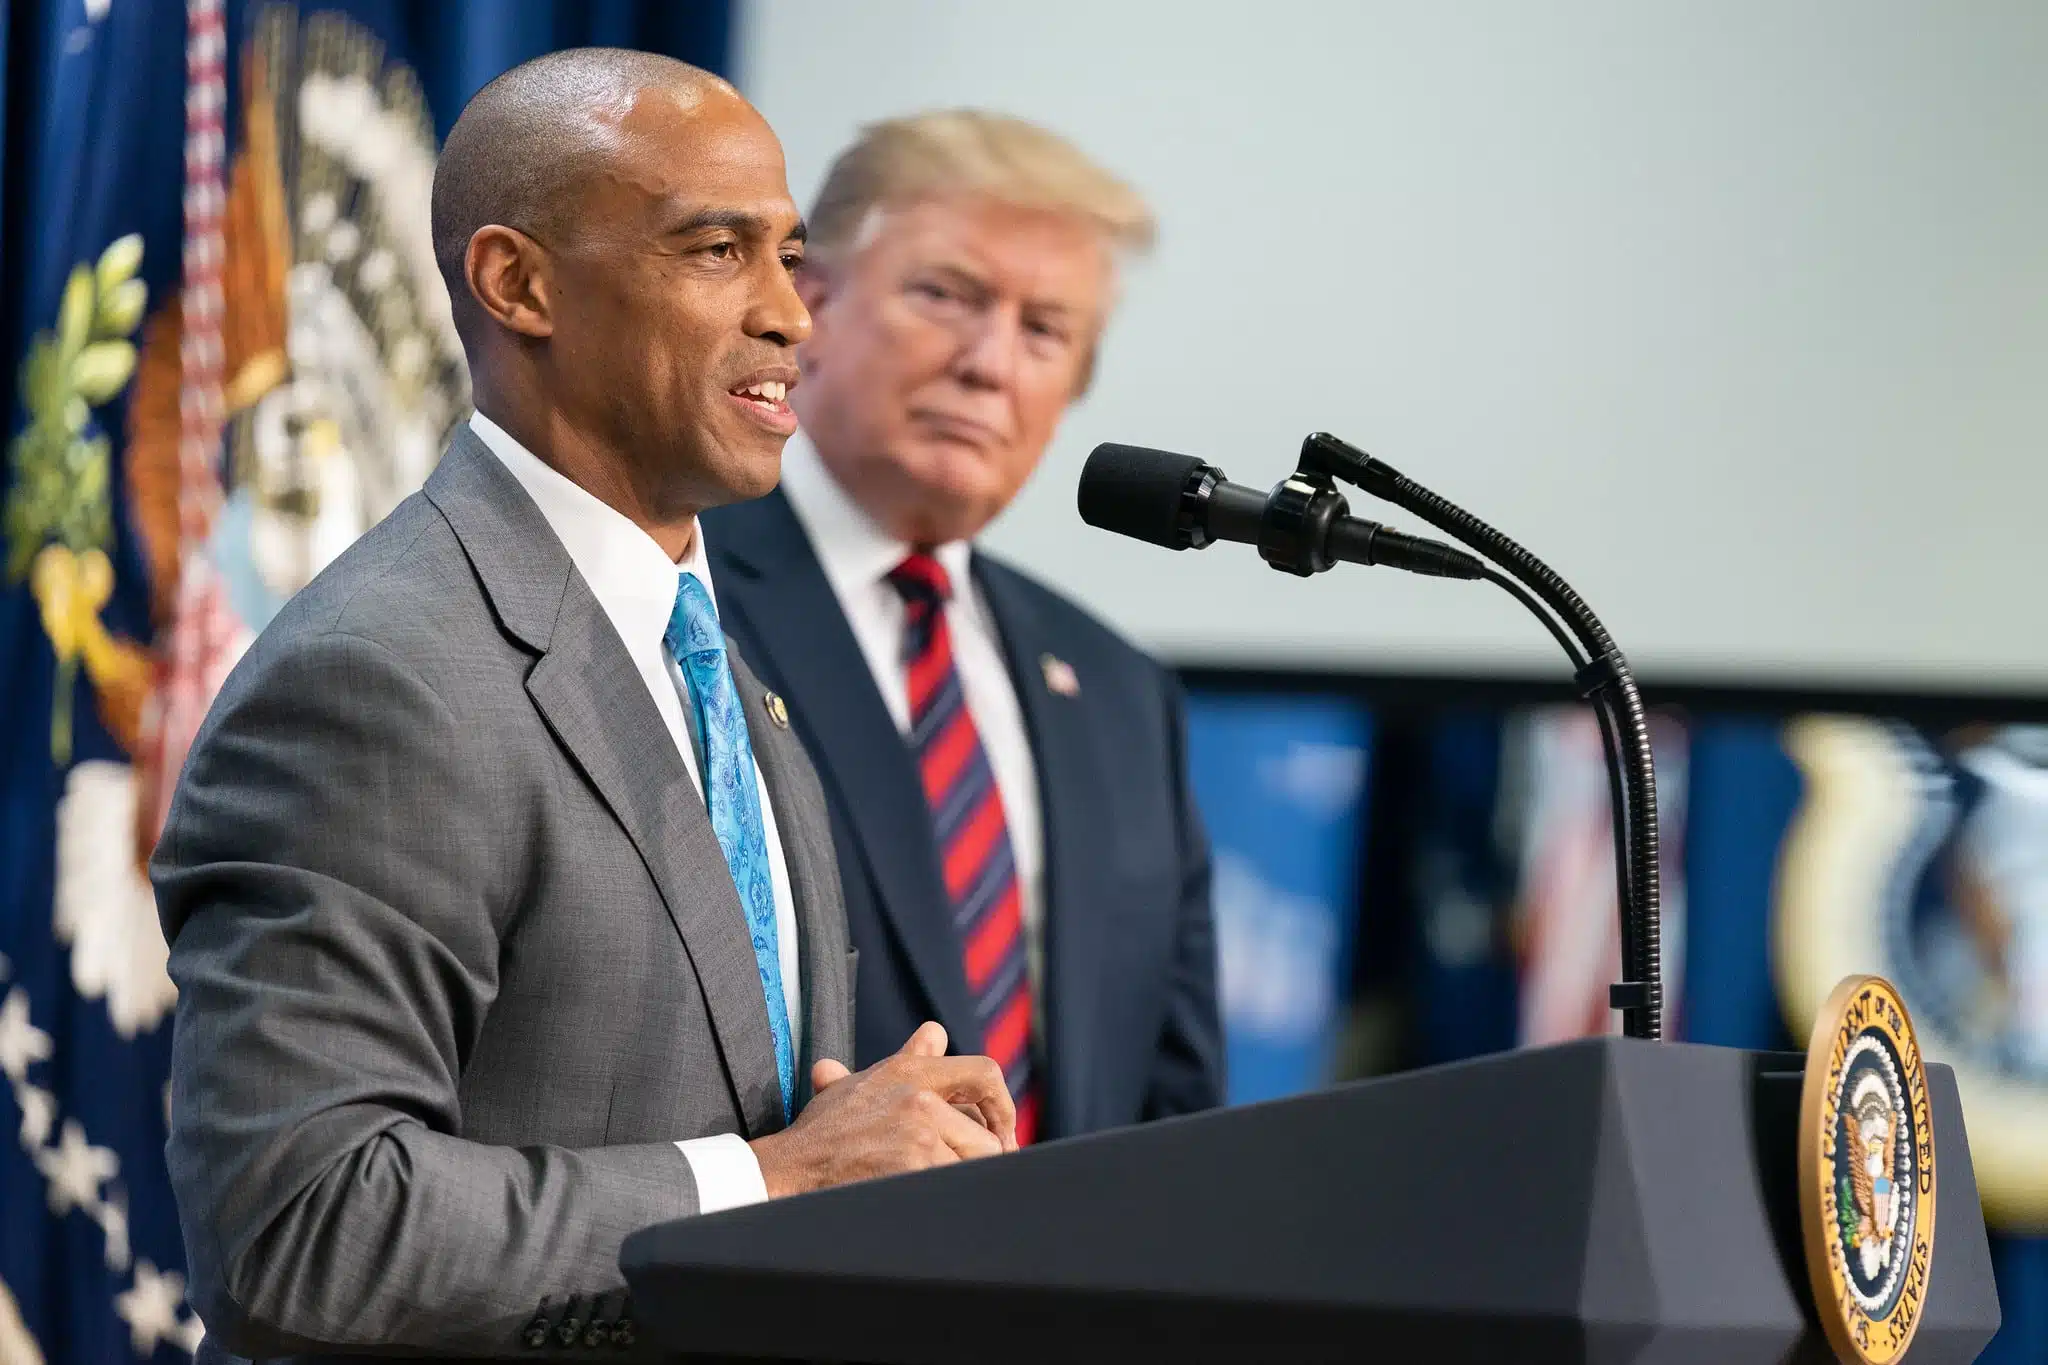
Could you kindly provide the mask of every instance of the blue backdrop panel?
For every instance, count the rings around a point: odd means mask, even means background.
[[[1231,1100],[1238,1103],[1296,1093],[1331,1079],[1356,915],[1372,722],[1362,707],[1341,700],[1196,697],[1189,705],[1189,755],[1192,783],[1213,844]]]

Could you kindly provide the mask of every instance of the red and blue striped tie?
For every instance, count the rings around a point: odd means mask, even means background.
[[[890,581],[905,600],[906,615],[904,647],[911,726],[909,742],[918,762],[970,991],[982,1029],[984,1050],[1002,1069],[1017,1106],[1017,1137],[1021,1146],[1037,1134],[1039,1103],[1032,1056],[1032,1004],[1018,875],[994,773],[966,705],[944,610],[953,590],[947,570],[927,553],[912,553],[890,573]]]

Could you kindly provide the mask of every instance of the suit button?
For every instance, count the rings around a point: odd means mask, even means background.
[[[535,1315],[522,1331],[522,1342],[528,1349],[538,1349],[546,1345],[549,1337],[549,1323],[547,1317],[550,1299],[545,1296],[541,1301]]]
[[[564,1347],[574,1346],[582,1335],[583,1321],[578,1312],[581,1296],[571,1295],[566,1304],[563,1316],[556,1329],[556,1340]]]
[[[583,1334],[582,1343],[584,1347],[594,1349],[607,1343],[610,1338],[610,1324],[604,1315],[605,1308],[610,1299],[610,1295],[601,1295],[594,1298],[591,1317]]]

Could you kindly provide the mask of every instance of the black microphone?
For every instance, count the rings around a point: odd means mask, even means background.
[[[1654,764],[1643,703],[1626,660],[1584,600],[1542,561],[1498,531],[1358,448],[1320,431],[1305,438],[1295,472],[1266,494],[1226,481],[1221,470],[1194,457],[1139,447],[1104,443],[1092,453],[1079,484],[1079,512],[1088,524],[1173,549],[1203,548],[1217,539],[1251,542],[1270,566],[1306,577],[1342,561],[1387,565],[1434,576],[1487,580],[1511,594],[1547,628],[1574,664],[1576,681],[1598,717],[1609,768],[1624,978],[1609,990],[1628,1037],[1662,1038],[1661,917]],[[1340,479],[1411,513],[1500,564],[1500,571],[1462,550],[1352,517],[1335,484]]]
[[[1386,566],[1437,577],[1475,579],[1486,575],[1486,566],[1476,557],[1447,544],[1398,532],[1377,523],[1348,515],[1348,503],[1327,479],[1297,472],[1266,493],[1227,481],[1221,469],[1192,456],[1107,442],[1094,448],[1081,476],[1077,502],[1081,518],[1090,525],[1175,550],[1200,549],[1220,540],[1254,544],[1270,565],[1305,577],[1341,562]]]

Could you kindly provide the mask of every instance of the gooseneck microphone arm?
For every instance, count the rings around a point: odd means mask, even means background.
[[[1526,593],[1490,572],[1483,575],[1510,591],[1553,629],[1573,660],[1582,694],[1595,706],[1608,754],[1617,848],[1623,979],[1610,988],[1610,1005],[1621,1012],[1626,1036],[1653,1039],[1662,1038],[1661,897],[1654,763],[1644,706],[1626,659],[1590,608],[1562,578],[1517,542],[1379,460],[1326,433],[1313,433],[1303,443],[1299,464],[1302,473],[1343,480],[1405,510],[1497,563]],[[1572,648],[1548,613],[1554,612],[1585,652]]]
[[[1577,680],[1598,721],[1609,776],[1624,979],[1609,989],[1628,1036],[1656,1039],[1662,1034],[1658,859],[1653,761],[1642,704],[1626,662],[1590,609],[1553,571],[1507,537],[1371,457],[1324,433],[1305,440],[1296,472],[1266,492],[1228,482],[1218,467],[1185,454],[1113,443],[1096,446],[1081,476],[1076,504],[1084,522],[1173,550],[1202,549],[1220,540],[1254,544],[1271,568],[1306,577],[1343,562],[1382,565],[1441,578],[1486,579],[1511,594],[1544,624],[1572,661]],[[1464,550],[1353,517],[1335,484],[1339,478],[1405,508],[1501,565],[1506,575]]]
[[[1596,719],[1601,739],[1609,791],[1613,853],[1618,914],[1627,915],[1631,874],[1627,800],[1613,719],[1602,695],[1587,698]],[[1512,596],[1549,631],[1573,665],[1575,677],[1584,673],[1586,660],[1577,643],[1552,613],[1519,583],[1489,567],[1480,576]]]

